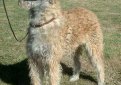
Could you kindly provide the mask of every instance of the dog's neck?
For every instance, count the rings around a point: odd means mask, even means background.
[[[54,21],[56,19],[54,17],[48,21],[44,23],[39,24],[41,23],[38,23],[37,24],[35,23],[36,24],[32,23],[28,24],[31,25],[29,26],[34,28],[43,27],[45,25],[46,25]]]

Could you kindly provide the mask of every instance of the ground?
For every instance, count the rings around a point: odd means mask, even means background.
[[[64,10],[68,10],[72,8],[81,7],[83,7],[92,11],[98,16],[99,20],[100,21],[104,36],[104,52],[106,79],[106,85],[121,85],[121,0],[61,0],[62,9]],[[0,0],[0,85],[29,85],[28,68],[25,47],[26,40],[25,40],[21,42],[17,42],[14,38],[10,30],[4,11],[3,7],[2,0]],[[64,68],[61,83],[61,85],[96,85],[96,74],[93,67],[91,66],[85,53],[85,51],[81,60],[82,60],[82,69],[79,80],[75,82],[69,82],[69,76],[71,76],[72,72],[71,64],[72,64],[70,59],[67,63],[68,63],[66,67],[63,63],[62,66]],[[5,0],[8,12],[12,26],[18,38],[21,39],[26,34],[26,30],[28,26],[28,16],[27,10],[18,7],[18,5],[17,0],[12,0],[14,1],[9,0]],[[67,58],[64,60],[68,60]]]

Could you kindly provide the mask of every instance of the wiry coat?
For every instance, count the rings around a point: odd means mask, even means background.
[[[31,21],[30,22],[30,26],[28,30],[29,32],[27,43],[27,53],[29,58],[28,60],[30,68],[30,72],[31,82],[32,85],[42,85],[46,83],[46,84],[53,85],[59,85],[60,75],[60,62],[62,58],[63,57],[69,53],[75,53],[74,60],[75,61],[74,66],[74,70],[72,78],[69,80],[73,81],[77,80],[79,78],[80,66],[80,62],[79,57],[81,54],[81,49],[83,44],[87,50],[90,59],[94,67],[95,66],[96,67],[98,75],[98,85],[104,85],[104,68],[102,59],[103,55],[103,39],[102,32],[100,28],[100,25],[95,14],[85,9],[81,8],[73,9],[68,11],[64,11],[62,12],[59,5],[59,2],[55,0],[38,0],[38,3],[34,7],[30,9],[30,17]],[[49,23],[42,25],[44,26],[36,27],[36,24],[40,24],[47,23],[45,22]],[[46,77],[45,80],[43,80],[43,76]],[[54,18],[53,20],[49,22],[52,18]],[[49,83],[45,82],[42,81],[49,81],[47,82]]]

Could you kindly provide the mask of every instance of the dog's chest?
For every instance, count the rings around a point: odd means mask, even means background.
[[[28,36],[27,48],[30,55],[31,56],[35,56],[46,57],[50,56],[50,55],[51,51],[50,53],[51,49],[51,45],[47,40],[47,35],[45,34],[43,34],[39,31],[41,30],[32,30],[30,33],[29,38]]]

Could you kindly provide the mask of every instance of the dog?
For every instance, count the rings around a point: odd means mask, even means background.
[[[41,85],[45,84],[52,85],[58,85],[60,84],[61,72],[60,62],[62,58],[66,55],[70,53],[74,54],[73,59],[74,59],[74,63],[73,74],[71,78],[70,77],[70,81],[75,81],[79,79],[79,77],[81,66],[80,58],[82,51],[82,47],[83,45],[86,49],[87,53],[92,64],[96,69],[97,71],[97,75],[98,85],[104,85],[104,73],[103,44],[103,36],[99,21],[94,13],[88,10],[83,8],[79,8],[71,9],[67,11],[62,11],[60,5],[59,0],[36,0],[36,3],[31,7],[29,11],[30,13],[30,22],[28,30],[28,35],[27,44],[26,48],[27,48],[28,61],[30,70],[29,76],[30,75],[32,85]]]

